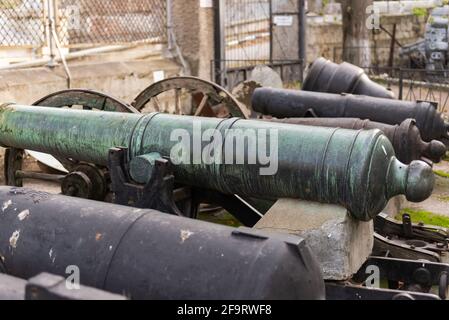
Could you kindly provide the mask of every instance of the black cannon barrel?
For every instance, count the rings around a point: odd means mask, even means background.
[[[397,156],[400,161],[408,164],[415,160],[430,160],[436,163],[440,163],[446,153],[447,149],[445,145],[441,142],[436,140],[429,142],[424,142],[421,137],[419,129],[416,126],[415,120],[411,119],[406,120],[399,125],[392,125],[354,118],[294,118],[278,119],[275,118],[271,119],[263,119],[266,121],[280,123],[303,125],[341,128],[357,130],[368,130],[377,129],[381,130],[392,143]]]
[[[47,272],[55,275],[66,276],[66,267],[79,267],[81,284],[124,295],[133,299],[251,299],[324,299],[324,284],[318,264],[303,240],[295,236],[259,233],[250,229],[237,229],[169,215],[152,210],[143,210],[17,188],[0,187],[0,200],[3,210],[0,216],[0,245],[1,265],[7,274],[25,279]]]
[[[363,69],[357,66],[344,62],[341,64],[337,64],[321,57],[314,61],[309,70],[303,85],[303,90],[328,93],[348,93],[382,98],[393,99],[395,98],[394,93],[388,90],[382,86],[372,81],[367,75]]]
[[[259,88],[254,91],[252,99],[252,108],[257,112],[279,118],[304,117],[311,115],[322,118],[359,118],[394,125],[398,125],[408,119],[415,119],[424,141],[440,140],[446,143],[449,139],[449,123],[445,122],[442,116],[437,110],[434,104],[427,102],[420,102],[402,101],[364,96],[359,96],[348,94],[332,94],[283,89]]]

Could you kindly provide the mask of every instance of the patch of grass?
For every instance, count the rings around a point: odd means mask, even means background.
[[[301,90],[302,84],[302,83],[298,81],[296,81],[292,82],[284,83],[284,89],[290,89],[297,90]]]
[[[435,175],[436,175],[443,178],[449,178],[449,173],[448,173],[444,171],[438,170],[434,170]]]
[[[444,216],[434,213],[426,211],[422,211],[411,209],[403,209],[399,215],[395,217],[397,220],[402,221],[402,214],[410,214],[411,218],[414,223],[423,223],[429,225],[438,226],[446,228],[449,228],[449,217]]]
[[[413,8],[413,10],[412,11],[414,16],[419,17],[426,17],[428,13],[427,9],[426,8],[422,8],[416,7],[418,8]]]
[[[442,195],[438,197],[438,201],[439,200],[443,202],[448,202],[449,204],[449,196],[446,196]]]
[[[213,213],[199,213],[198,217],[200,220],[213,223],[223,225],[234,227],[240,227],[242,226],[240,222],[232,216],[232,215],[225,211],[219,211],[221,212]]]
[[[322,3],[321,10],[320,8],[319,15],[323,16],[324,15],[324,11],[327,6],[328,5],[330,0],[323,0]]]

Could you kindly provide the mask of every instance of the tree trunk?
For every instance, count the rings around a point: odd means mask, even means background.
[[[373,5],[373,0],[340,0],[342,6],[343,26],[343,59],[348,62],[363,67],[369,67],[371,64],[371,54],[369,37],[371,32],[371,24],[370,20],[372,13],[367,9]]]

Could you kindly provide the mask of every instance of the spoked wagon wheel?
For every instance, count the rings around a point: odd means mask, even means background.
[[[132,106],[141,112],[161,112],[188,115],[225,118],[232,117],[248,118],[249,113],[246,107],[240,103],[225,89],[214,83],[195,77],[176,77],[169,78],[153,84],[146,89],[132,102]]]
[[[41,172],[35,171],[26,171],[24,167],[24,162],[26,151],[21,149],[9,148],[6,150],[4,167],[6,184],[10,186],[22,187],[26,179],[40,180],[51,182],[57,182],[61,184],[62,193],[66,195],[96,200],[105,200],[109,192],[109,185],[107,168],[93,164],[76,161],[72,159],[57,159],[52,156],[31,151],[27,151],[43,165],[39,165]],[[106,94],[90,90],[78,89],[66,90],[54,93],[43,98],[33,104],[36,107],[42,106],[60,108],[70,108],[88,110],[94,110],[116,112],[139,113],[136,109],[121,101]]]

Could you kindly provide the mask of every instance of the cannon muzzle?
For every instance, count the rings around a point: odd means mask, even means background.
[[[362,68],[345,62],[339,65],[321,57],[314,61],[310,68],[302,89],[305,91],[310,91],[328,93],[334,93],[338,94],[343,93],[348,93],[360,95],[364,95],[381,98],[394,99],[395,97],[393,92],[386,89],[382,86],[374,82],[370,79]]]

